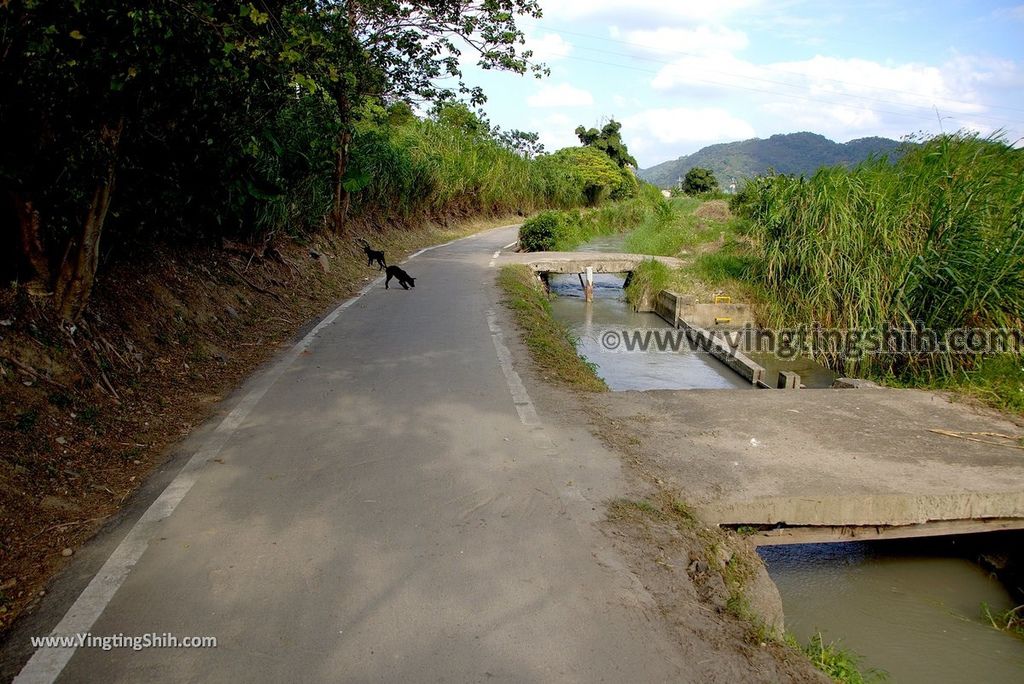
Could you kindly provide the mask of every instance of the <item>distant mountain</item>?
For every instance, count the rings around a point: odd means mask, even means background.
[[[901,142],[881,137],[860,138],[843,144],[837,143],[819,134],[803,132],[799,133],[774,135],[767,139],[755,138],[743,141],[711,145],[691,154],[638,171],[639,178],[666,189],[674,184],[692,168],[697,166],[712,169],[723,188],[728,185],[733,177],[740,180],[764,173],[770,168],[783,174],[812,175],[820,166],[853,165],[873,155],[896,155]]]

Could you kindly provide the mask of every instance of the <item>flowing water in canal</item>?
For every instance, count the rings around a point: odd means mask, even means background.
[[[941,540],[903,540],[762,547],[758,549],[783,598],[786,626],[804,644],[820,631],[826,643],[833,641],[861,656],[863,666],[888,672],[892,682],[930,684],[950,682],[968,683],[1024,682],[1024,640],[994,629],[981,614],[981,603],[986,603],[995,614],[1013,607],[1007,588],[968,558],[960,556],[954,548],[961,539],[948,538]]]
[[[594,301],[589,305],[584,302],[582,288],[576,275],[552,275],[550,280],[551,292],[557,296],[551,301],[554,317],[568,325],[577,338],[579,353],[597,365],[599,374],[612,390],[679,389],[751,389],[751,384],[706,353],[688,350],[683,345],[678,352],[624,352],[621,337],[624,332],[647,329],[671,332],[672,328],[654,313],[634,313],[623,299],[623,276],[599,274],[594,276]],[[614,342],[619,343],[616,349],[610,349]]]
[[[584,301],[582,287],[576,275],[552,275],[550,279],[551,292],[557,296],[551,301],[554,316],[567,325],[578,338],[579,353],[598,366],[598,373],[612,390],[676,389],[750,389],[750,385],[732,371],[705,353],[682,349],[678,352],[654,352],[644,353],[624,351],[620,340],[622,332],[640,329],[671,331],[672,327],[654,313],[635,313],[625,302],[623,289],[624,275],[598,273],[594,278],[594,301],[588,306]],[[576,251],[607,252],[621,252],[626,235],[620,234],[597,238]],[[620,343],[617,349],[610,349],[609,339],[618,339]]]
[[[816,633],[861,656],[861,666],[887,672],[891,681],[903,683],[988,682],[1024,682],[1024,640],[996,630],[981,616],[981,603],[987,603],[997,613],[1014,605],[1004,585],[956,550],[957,538],[938,540],[908,540],[764,547],[759,550],[783,599],[787,628],[806,644]],[[605,333],[641,328],[671,330],[670,326],[654,314],[635,314],[624,300],[622,276],[596,275],[594,303],[586,305],[578,278],[574,275],[551,277],[552,312],[578,336],[580,353],[598,366],[598,373],[613,390],[728,388],[750,390],[750,385],[704,352],[611,352],[601,340]],[[768,370],[767,379],[773,383],[778,370],[796,370],[807,387],[828,387],[835,375],[807,360],[780,361],[764,354],[754,358]],[[624,235],[596,239],[579,251],[621,252]]]

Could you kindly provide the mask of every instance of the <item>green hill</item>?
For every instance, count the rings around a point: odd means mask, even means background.
[[[755,138],[743,141],[711,145],[691,154],[638,171],[639,177],[660,187],[671,187],[691,168],[697,166],[711,169],[723,187],[727,187],[732,178],[739,180],[768,172],[769,167],[783,174],[810,175],[821,166],[854,165],[873,155],[895,155],[901,143],[887,138],[873,137],[852,140],[844,144],[837,143],[821,135],[807,132],[774,135],[766,139]]]

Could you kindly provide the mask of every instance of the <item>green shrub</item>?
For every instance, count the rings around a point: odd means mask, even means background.
[[[577,209],[550,212],[540,215],[545,217],[541,224],[536,224],[528,220],[520,230],[520,244],[528,251],[544,251],[549,250],[570,251],[596,237],[631,231],[640,226],[663,220],[672,213],[658,189],[646,184],[638,185],[638,192],[635,198],[605,204],[592,210],[582,211]],[[553,218],[547,218],[546,214],[551,214]]]
[[[541,251],[552,251],[556,242],[561,224],[560,217],[560,212],[550,211],[545,211],[529,219],[523,223],[519,231],[519,238],[520,246],[527,252]]]

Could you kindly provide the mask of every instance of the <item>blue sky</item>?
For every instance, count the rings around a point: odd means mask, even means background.
[[[484,88],[490,99],[484,108],[495,125],[538,131],[549,151],[577,143],[573,131],[578,124],[593,126],[612,116],[623,123],[624,139],[643,168],[691,152],[709,144],[809,130],[842,142],[874,134],[899,139],[908,134],[971,129],[987,134],[1001,128],[1012,142],[1024,138],[1024,3],[948,0],[925,2],[831,2],[827,0],[707,0],[700,2],[662,0],[541,0],[545,18],[522,20],[530,48],[551,68],[551,77],[541,80],[467,67],[466,79]]]

